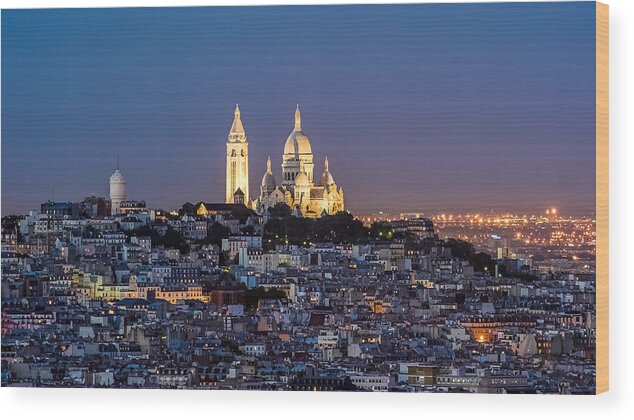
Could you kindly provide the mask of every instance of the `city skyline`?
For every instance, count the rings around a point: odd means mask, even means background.
[[[575,214],[594,211],[595,184],[594,103],[594,33],[580,29],[594,20],[593,4],[566,3],[555,5],[512,5],[323,6],[319,7],[58,10],[8,11],[3,12],[2,214],[27,212],[55,193],[55,200],[77,200],[91,194],[106,196],[118,153],[121,157],[121,170],[129,181],[129,198],[146,200],[151,207],[173,209],[188,201],[223,201],[225,164],[223,151],[235,103],[239,103],[250,144],[252,191],[257,191],[267,155],[280,149],[291,128],[295,104],[300,103],[306,119],[304,130],[319,146],[316,169],[327,155],[337,181],[346,187],[346,207],[354,213],[463,210],[537,212],[553,206]],[[281,156],[271,155],[272,166],[279,169]],[[421,180],[408,185],[402,179]]]
[[[607,5],[575,3],[432,4],[383,6],[239,7],[19,10],[2,13],[2,347],[0,387],[82,388],[588,395],[606,390],[607,168],[607,74]]]

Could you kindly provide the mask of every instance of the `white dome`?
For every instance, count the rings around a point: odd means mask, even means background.
[[[110,183],[126,183],[126,181],[125,179],[119,170],[117,169],[114,173],[110,178]]]
[[[298,155],[305,154],[312,154],[312,150],[309,138],[301,131],[293,131],[288,137],[285,144],[284,149],[284,154],[294,154]]]
[[[262,183],[261,184],[262,188],[269,191],[273,191],[276,187],[276,181],[271,169],[271,163],[270,158],[269,156],[267,163],[267,170],[262,179]]]
[[[335,183],[333,178],[329,171],[326,170],[322,175],[321,180],[321,185],[323,186],[327,186],[331,185]]]
[[[294,154],[298,155],[303,154],[312,154],[312,150],[309,138],[303,133],[301,126],[301,114],[298,105],[295,114],[295,126],[293,132],[287,137],[284,149],[284,154]]]
[[[265,187],[275,189],[276,185],[276,182],[274,177],[272,173],[267,172],[263,177],[262,180],[262,187]]]
[[[335,183],[332,175],[329,171],[328,159],[326,157],[324,165],[324,171],[321,177],[321,186],[325,186],[323,187],[329,186]]]

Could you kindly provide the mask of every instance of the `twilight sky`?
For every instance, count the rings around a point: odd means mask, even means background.
[[[568,3],[506,3],[363,6],[16,10],[2,10],[2,214],[24,213],[54,196],[55,200],[78,200],[90,194],[108,196],[108,181],[120,153],[121,170],[128,181],[128,199],[145,199],[150,207],[176,208],[186,201],[224,201],[225,144],[235,104],[239,103],[250,146],[250,189],[256,194],[270,154],[278,183],[284,141],[293,128],[295,103],[301,104],[303,129],[311,140],[316,163],[315,178],[320,176],[326,155],[336,182],[344,188],[346,206],[355,213],[378,211],[420,211],[507,210],[523,212],[558,206],[564,213],[593,211],[595,192],[595,3]]]

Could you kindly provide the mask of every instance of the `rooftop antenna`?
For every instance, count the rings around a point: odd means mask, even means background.
[[[117,161],[116,170],[117,170],[121,169],[119,167],[119,154],[117,154]]]

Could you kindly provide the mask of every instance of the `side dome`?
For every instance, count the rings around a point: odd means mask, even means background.
[[[324,171],[321,177],[321,186],[325,186],[323,187],[329,186],[335,184],[334,179],[332,175],[329,171],[329,167],[328,160],[326,157],[324,165]]]
[[[276,189],[276,181],[271,169],[271,161],[269,156],[267,163],[267,170],[262,179],[262,181],[261,186],[263,191],[267,191],[270,192]]]
[[[262,182],[262,187],[266,187],[268,188],[275,189],[276,187],[276,182],[274,177],[273,174],[267,172],[263,177]]]
[[[309,138],[303,133],[301,126],[301,114],[298,105],[295,114],[295,126],[293,131],[286,140],[284,148],[284,154],[312,154],[312,149]]]
[[[325,171],[322,175],[321,180],[321,185],[324,186],[329,186],[335,183],[333,178],[330,172]]]

